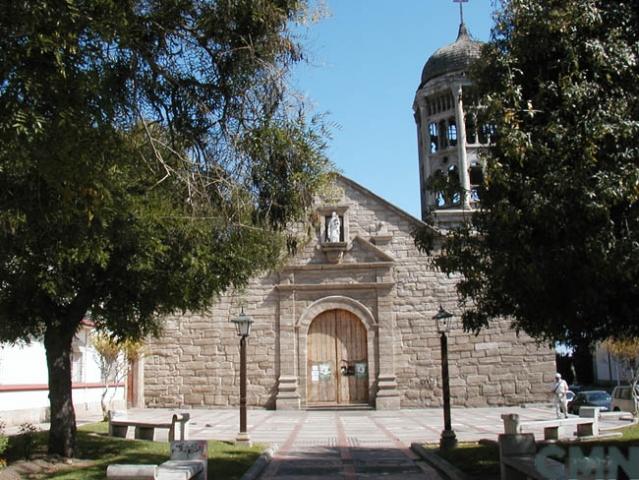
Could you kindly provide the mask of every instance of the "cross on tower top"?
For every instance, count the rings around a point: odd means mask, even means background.
[[[453,0],[454,3],[459,3],[460,15],[460,24],[462,24],[464,23],[463,12],[463,3],[467,3],[469,1],[467,0]]]

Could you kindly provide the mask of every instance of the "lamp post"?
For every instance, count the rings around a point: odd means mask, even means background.
[[[237,318],[232,320],[236,327],[237,332],[240,337],[240,425],[239,432],[236,438],[236,443],[246,444],[250,445],[251,443],[247,430],[246,388],[247,379],[246,378],[246,340],[250,333],[251,326],[253,321],[249,316],[245,314],[242,307],[241,313]]]
[[[452,429],[451,419],[450,402],[449,372],[448,367],[448,355],[447,334],[450,330],[450,325],[453,315],[445,310],[440,304],[438,312],[433,318],[437,323],[437,330],[440,335],[442,372],[443,394],[444,422],[444,429],[441,434],[440,441],[440,449],[448,449],[457,446],[457,439],[455,433]]]

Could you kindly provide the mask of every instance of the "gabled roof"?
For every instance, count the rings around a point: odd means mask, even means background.
[[[338,173],[337,177],[346,184],[365,195],[373,198],[391,210],[399,216],[407,220],[416,226],[425,226],[431,229],[435,233],[439,235],[442,234],[437,229],[417,218],[386,200],[353,180],[343,175]]]

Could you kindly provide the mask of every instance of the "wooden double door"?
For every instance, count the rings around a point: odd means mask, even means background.
[[[369,384],[367,334],[365,327],[356,316],[346,310],[331,310],[321,314],[313,320],[310,326],[307,339],[307,404],[314,405],[367,404],[369,399],[368,390]]]

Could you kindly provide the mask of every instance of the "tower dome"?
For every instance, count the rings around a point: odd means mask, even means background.
[[[454,72],[467,70],[470,66],[480,55],[482,43],[473,39],[469,33],[465,24],[461,23],[456,41],[437,50],[427,61],[422,71],[420,87],[430,80],[441,75]]]

